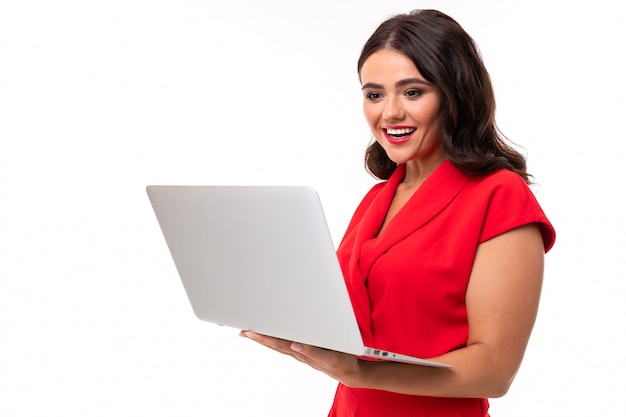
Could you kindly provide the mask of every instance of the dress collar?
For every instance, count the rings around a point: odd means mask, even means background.
[[[390,178],[378,194],[367,211],[356,234],[356,248],[361,248],[364,242],[374,239],[373,245],[375,254],[367,259],[355,259],[360,265],[361,271],[368,273],[375,260],[392,246],[420,228],[448,206],[469,181],[471,177],[463,173],[455,167],[447,159],[439,166],[415,192],[389,223],[381,234],[377,237],[378,231],[382,225],[398,185],[404,177],[406,169],[404,165],[398,166]],[[352,255],[360,258],[360,250],[355,250]]]

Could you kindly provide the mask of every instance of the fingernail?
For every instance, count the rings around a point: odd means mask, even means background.
[[[302,352],[304,349],[304,345],[300,344],[302,343],[297,343],[295,342],[291,344],[291,349],[298,352]]]

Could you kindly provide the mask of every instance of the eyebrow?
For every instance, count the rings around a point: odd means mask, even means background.
[[[395,83],[395,87],[401,87],[410,84],[421,84],[431,86],[432,84],[420,78],[415,77],[401,80]],[[362,90],[369,88],[378,89],[383,89],[383,86],[380,84],[370,82],[363,85]]]

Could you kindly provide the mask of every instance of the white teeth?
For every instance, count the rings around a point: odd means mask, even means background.
[[[416,130],[413,128],[409,128],[393,129],[390,128],[386,129],[387,134],[392,135],[406,135],[411,133]]]

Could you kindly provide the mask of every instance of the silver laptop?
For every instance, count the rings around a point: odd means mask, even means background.
[[[318,195],[313,188],[302,186],[147,186],[147,192],[161,229],[194,312],[199,319],[214,323],[360,356],[439,367],[449,367],[449,365],[364,346]]]

